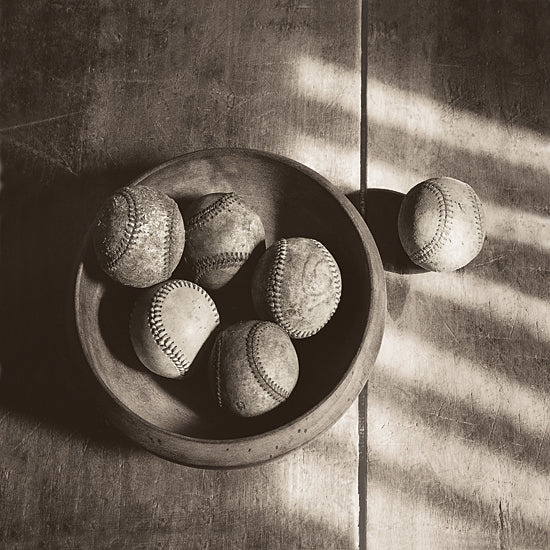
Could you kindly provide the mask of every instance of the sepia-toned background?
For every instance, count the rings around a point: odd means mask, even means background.
[[[433,0],[252,1],[152,0],[115,3],[102,0],[2,1],[0,11],[1,312],[0,381],[0,548],[261,548],[350,549],[547,548],[550,544],[550,445],[548,440],[550,343],[548,275],[550,268],[549,190],[550,6],[542,0],[437,1]],[[367,389],[336,425],[307,446],[267,465],[233,471],[207,471],[175,465],[138,448],[108,427],[71,382],[72,360],[66,344],[66,308],[75,253],[103,197],[153,166],[188,151],[221,146],[250,147],[288,156],[320,172],[366,210],[366,220],[378,243],[386,271],[388,313],[384,342]],[[443,174],[470,182],[486,207],[487,239],[480,255],[461,271],[444,274],[419,272],[406,259],[398,241],[395,219],[404,193],[421,180]],[[362,104],[364,175],[368,189],[360,197]]]

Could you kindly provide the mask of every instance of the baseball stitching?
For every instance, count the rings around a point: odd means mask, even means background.
[[[476,231],[478,240],[478,246],[476,254],[480,251],[483,245],[484,237],[484,233],[482,225],[481,202],[474,190],[468,185],[468,190],[474,210],[475,214],[475,218],[474,222],[476,227]]]
[[[123,189],[116,194],[123,197],[127,203],[128,213],[128,220],[124,230],[123,237],[116,249],[111,259],[107,262],[106,267],[107,270],[112,271],[123,257],[137,242],[141,224],[138,224],[138,220],[141,214],[139,210],[137,201],[129,189]]]
[[[311,239],[323,254],[323,256],[328,262],[332,278],[333,287],[337,297],[333,308],[327,320],[318,328],[307,330],[300,330],[293,328],[289,320],[284,317],[281,305],[281,289],[284,273],[284,264],[287,256],[288,248],[288,243],[286,239],[281,239],[277,242],[276,249],[276,253],[271,272],[270,272],[267,292],[268,296],[268,304],[271,312],[276,322],[293,338],[306,338],[315,334],[326,325],[337,309],[341,292],[341,278],[339,269],[331,255],[324,245],[316,240]]]
[[[185,287],[194,289],[198,291],[206,298],[216,318],[216,324],[219,320],[219,315],[212,299],[202,288],[189,281],[179,280],[172,280],[163,284],[154,294],[148,318],[149,324],[154,341],[171,361],[179,373],[180,377],[184,376],[189,370],[191,363],[185,356],[184,352],[179,348],[171,337],[167,332],[162,317],[162,311],[163,305],[166,299],[171,292],[176,289]]]
[[[286,330],[290,334],[292,328],[283,315],[280,303],[281,287],[284,274],[285,261],[287,256],[288,246],[288,241],[285,239],[279,239],[275,246],[275,256],[268,279],[267,297],[269,308],[276,322]]]
[[[220,332],[216,340],[214,354],[215,352],[215,371],[216,385],[218,406],[221,408],[223,407],[223,403],[221,385],[221,378],[220,374],[221,366],[221,356],[222,344],[223,332]]]
[[[166,279],[170,275],[171,253],[173,232],[174,228],[175,210],[178,206],[174,203],[172,203],[172,207],[167,217],[165,233],[163,243],[163,248],[164,252],[162,257],[163,267],[163,275]]]
[[[246,343],[246,353],[249,366],[257,382],[262,388],[271,398],[280,403],[287,399],[290,394],[288,391],[274,381],[268,374],[262,364],[259,352],[261,348],[259,341],[265,331],[270,326],[269,322],[261,321],[252,326],[247,336]]]
[[[192,216],[187,220],[186,227],[186,231],[192,231],[202,227],[224,210],[229,206],[233,204],[243,204],[239,198],[234,192],[224,194],[212,203]]]
[[[342,290],[342,282],[340,270],[333,256],[323,244],[316,240],[312,239],[317,248],[320,250],[328,264],[331,275],[333,290],[335,294],[333,307],[327,319],[319,329],[323,328],[334,314],[339,304]]]
[[[229,269],[235,267],[239,267],[243,265],[245,261],[249,258],[250,254],[242,252],[227,252],[201,258],[195,262],[193,266],[194,270],[194,277],[196,282],[198,283],[202,277],[206,275],[210,271],[214,269]]]
[[[445,192],[442,186],[438,186],[433,183],[428,181],[423,185],[435,195],[438,203],[438,225],[434,236],[431,241],[415,252],[410,255],[411,260],[416,263],[421,262],[426,262],[434,251],[441,247],[449,241],[451,229],[454,219],[454,208],[449,196]]]

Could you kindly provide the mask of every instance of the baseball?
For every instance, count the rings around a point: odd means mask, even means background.
[[[241,417],[250,417],[260,415],[276,407],[287,399],[298,381],[299,367],[297,355],[289,336],[275,323],[254,320],[237,323],[218,333],[211,352],[209,364],[210,382],[220,408],[225,409]]]
[[[470,185],[454,178],[446,177],[427,179],[413,187],[406,195],[401,205],[398,220],[399,237],[405,251],[412,261],[426,270],[437,271],[453,271],[465,266],[477,256],[481,249],[485,238],[484,217],[483,207],[479,198]]]
[[[263,244],[265,238],[263,225],[258,215],[249,208],[236,193],[213,193],[204,196],[195,201],[185,213],[185,222],[187,242],[184,257],[188,265],[193,269],[193,281],[209,290],[217,290],[227,284],[245,264],[257,247]]]
[[[256,313],[260,318],[272,321],[279,325],[293,338],[305,338],[315,334],[324,327],[336,310],[340,300],[342,284],[340,270],[334,258],[324,245],[318,241],[310,238],[296,237],[277,241],[267,249],[256,265],[252,280],[252,299]]]
[[[173,279],[144,290],[136,301],[130,317],[130,338],[134,349],[142,364],[156,374],[169,378],[181,378],[191,373],[193,362],[210,336],[219,324],[219,315],[215,304],[205,290],[192,282],[178,279]]]
[[[143,186],[130,186],[118,190],[104,203],[97,216],[92,231],[92,238],[97,258],[102,269],[114,280],[125,285],[142,288],[151,286],[166,280],[171,276],[182,256],[185,242],[185,234],[182,216],[175,201],[160,191]]]

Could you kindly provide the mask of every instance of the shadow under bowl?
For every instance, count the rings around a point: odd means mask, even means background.
[[[306,339],[294,340],[300,364],[299,380],[289,399],[277,408],[256,418],[240,419],[219,410],[209,388],[205,364],[198,365],[195,374],[183,380],[170,380],[159,377],[145,369],[134,354],[128,335],[128,316],[139,290],[121,286],[107,278],[98,267],[90,240],[85,240],[79,257],[75,280],[71,326],[82,362],[86,383],[109,421],[130,438],[159,456],[186,465],[208,468],[236,468],[264,462],[284,454],[306,443],[334,424],[355,400],[366,382],[380,348],[386,308],[386,291],[382,265],[376,245],[364,221],[347,198],[320,175],[293,160],[260,151],[237,149],[212,149],[192,153],[176,158],[148,172],[132,184],[155,187],[175,199],[182,211],[195,199],[207,193],[232,191],[240,195],[260,216],[265,227],[267,247],[278,238],[298,236],[313,238],[323,243],[336,259],[342,274],[342,293],[339,307],[330,321],[318,334]],[[249,289],[245,283],[242,288],[244,305],[250,303]],[[248,305],[242,309],[243,320],[251,318]],[[231,322],[235,321],[236,305],[231,310]]]

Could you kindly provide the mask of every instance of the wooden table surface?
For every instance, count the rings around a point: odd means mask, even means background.
[[[0,20],[1,302],[3,325],[0,353],[0,547],[10,549],[47,548],[353,549],[544,548],[550,547],[550,373],[549,277],[550,267],[549,188],[550,8],[544,0],[521,1],[377,0],[238,2],[147,0],[115,4],[103,1],[3,1]],[[220,146],[251,147],[289,156],[319,171],[360,204],[361,156],[369,189],[364,194],[367,222],[377,240],[386,269],[389,314],[382,349],[366,391],[335,426],[303,448],[267,465],[233,471],[205,471],[169,463],[130,443],[106,425],[71,381],[72,362],[65,340],[65,307],[73,259],[83,234],[104,196],[149,168],[187,151]],[[419,273],[405,259],[396,234],[396,216],[403,194],[421,180],[442,174],[470,182],[485,205],[488,236],[480,256],[455,273]],[[361,155],[361,44],[363,48],[363,150]]]
[[[2,14],[0,123],[2,175],[2,372],[0,380],[0,547],[12,549],[45,548],[121,549],[182,548],[353,548],[359,546],[359,436],[357,403],[332,429],[302,449],[268,465],[234,471],[206,471],[173,464],[136,447],[104,424],[70,382],[71,359],[64,340],[65,305],[76,248],[103,197],[144,171],[182,153],[210,147],[250,147],[284,155],[315,168],[346,192],[359,191],[360,89],[360,3],[356,0],[342,2],[172,1],[149,0],[119,3],[62,1],[52,2],[3,2]]]
[[[550,548],[550,446],[548,434],[550,415],[550,221],[550,104],[550,5],[543,1],[396,1],[370,0],[368,11],[368,166],[367,219],[385,257],[389,312],[384,340],[375,371],[368,384],[368,548],[514,549]],[[403,193],[426,178],[447,175],[471,183],[485,205],[487,238],[481,253],[470,265],[454,273],[413,273],[396,244],[395,219]]]

